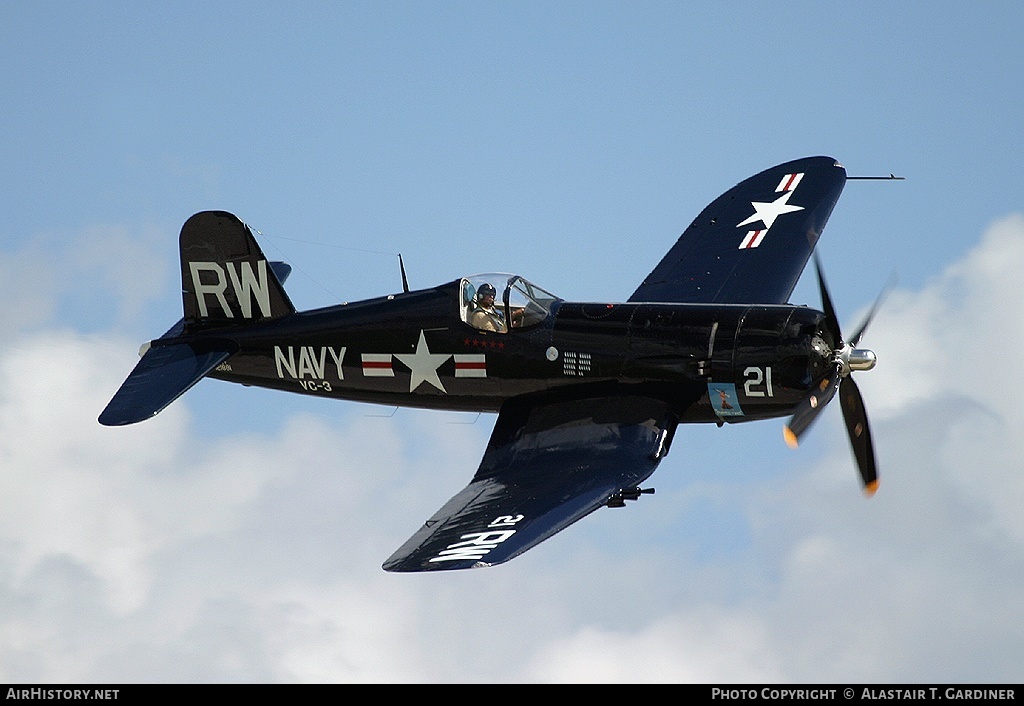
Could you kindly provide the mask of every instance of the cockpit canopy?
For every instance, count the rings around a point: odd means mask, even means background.
[[[463,278],[460,285],[460,314],[463,321],[478,330],[506,333],[511,329],[529,328],[542,322],[550,315],[552,305],[560,299],[519,276],[502,273],[485,273]]]

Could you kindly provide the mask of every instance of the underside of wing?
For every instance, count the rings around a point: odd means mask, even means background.
[[[430,520],[382,565],[387,571],[412,572],[471,568],[502,563],[535,546],[586,515],[634,489],[654,471],[666,451],[677,420],[665,402],[642,396],[592,396],[568,400],[531,401],[517,397],[503,406],[480,466],[471,483],[442,507]]]
[[[832,157],[808,157],[773,167],[743,181],[711,203],[692,223],[629,300],[634,302],[717,303],[784,303],[788,300],[845,185],[847,171]]]

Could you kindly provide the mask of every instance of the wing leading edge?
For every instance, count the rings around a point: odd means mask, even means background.
[[[555,401],[533,402],[518,397],[503,405],[478,471],[468,486],[452,498],[382,565],[386,571],[411,572],[460,569],[494,565],[510,560],[606,504],[615,494],[633,489],[653,473],[667,449],[677,419],[664,401],[641,396],[609,396]]]
[[[788,300],[845,185],[846,171],[834,158],[821,156],[799,159],[773,167],[741,182],[707,206],[683,233],[675,244],[628,300],[633,302],[756,303],[784,303]]]

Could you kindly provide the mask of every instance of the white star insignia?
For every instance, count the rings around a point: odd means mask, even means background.
[[[437,369],[450,358],[452,354],[432,354],[429,349],[422,329],[415,353],[411,354],[394,354],[397,359],[411,369],[410,392],[415,391],[418,386],[426,382],[445,393],[447,393],[437,374]]]
[[[755,210],[755,214],[735,226],[740,227],[762,220],[766,230],[770,229],[777,217],[785,213],[803,210],[804,207],[788,205],[788,200],[794,191],[787,191],[774,201],[769,203],[759,202],[750,202]]]

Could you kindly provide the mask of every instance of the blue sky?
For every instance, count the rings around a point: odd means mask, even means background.
[[[1020,31],[1024,13],[1016,3],[933,3],[921,9],[871,2],[845,6],[809,2],[712,4],[567,2],[417,3],[45,3],[11,2],[0,8],[0,212],[0,334],[0,493],[0,679],[8,681],[1019,681],[1024,620],[1017,587],[1024,580],[1020,430],[1024,412],[1012,391],[1013,354],[1024,344],[1017,279],[1024,264]],[[399,290],[398,251],[416,288],[483,271],[515,271],[567,299],[624,300],[705,204],[738,181],[775,163],[816,154],[833,155],[854,175],[899,174],[905,182],[850,182],[819,244],[836,306],[849,329],[896,271],[900,280],[864,341],[878,353],[879,368],[859,376],[875,430],[883,481],[875,499],[861,498],[837,409],[826,414],[797,453],[784,447],[780,423],[683,429],[652,482],[659,492],[620,512],[602,511],[506,566],[455,575],[415,577],[385,575],[379,563],[472,477],[493,419],[404,410],[382,419],[380,409],[203,382],[156,419],[129,429],[101,429],[94,419],[135,362],[138,344],[163,332],[179,315],[177,234],[184,219],[200,209],[229,209],[258,230],[266,253],[295,265],[287,290],[300,309]],[[792,301],[817,305],[814,278],[804,276]]]

